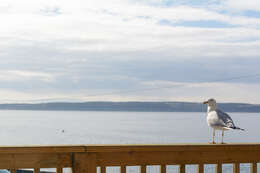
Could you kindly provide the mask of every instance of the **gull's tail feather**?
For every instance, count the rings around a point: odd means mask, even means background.
[[[239,130],[245,131],[246,130],[238,127],[232,127],[234,128],[232,129]]]

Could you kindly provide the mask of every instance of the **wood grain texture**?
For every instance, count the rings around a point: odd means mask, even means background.
[[[40,168],[34,168],[34,173],[40,173]]]
[[[115,152],[111,153],[109,152],[97,153],[97,164],[100,166],[113,166],[130,165],[128,166],[135,165],[160,165],[164,164],[168,165],[185,164],[199,164],[197,163],[215,164],[220,161],[223,163],[245,163],[260,162],[260,151],[240,150],[236,151],[219,151],[209,150],[207,151],[186,151],[154,152]]]
[[[124,165],[123,164],[120,168],[120,173],[126,173],[126,166]]]
[[[130,152],[151,151],[206,151],[210,150],[217,151],[231,151],[242,150],[259,151],[260,149],[260,143],[238,143],[232,144],[234,143],[230,144],[174,144],[170,145],[168,144],[154,145],[156,144],[151,145],[147,144],[147,145],[99,145],[87,145],[86,148],[87,152]]]
[[[146,172],[147,168],[146,170],[147,166],[145,165],[141,165],[141,173],[146,173]]]
[[[74,153],[73,158],[73,163],[72,167],[73,173],[87,173],[87,154],[85,153]]]
[[[10,169],[10,173],[16,173],[16,169]]]
[[[101,166],[100,169],[100,173],[106,173],[106,167],[105,166]]]
[[[222,164],[220,163],[219,162],[216,166],[216,173],[222,173]]]
[[[204,173],[203,164],[212,164],[235,163],[234,168],[234,173],[239,173],[239,170],[237,166],[238,163],[252,163],[251,173],[256,173],[257,167],[257,162],[260,162],[260,144],[189,144],[145,145],[92,145],[70,146],[44,146],[0,147],[0,169],[34,168],[36,171],[40,168],[58,168],[57,172],[61,173],[61,168],[68,167],[72,167],[74,173],[96,173],[96,167],[101,165],[101,173],[107,172],[103,169],[107,166],[121,166],[121,173],[126,173],[126,166],[132,166],[141,165],[141,173],[146,173],[146,165],[161,165],[161,173],[166,173],[166,165],[179,165],[192,164],[199,164],[198,171],[200,173]],[[218,165],[217,173],[221,173],[222,169]],[[185,172],[182,166],[180,170]]]
[[[250,172],[253,173],[257,173],[257,164],[258,163],[255,162],[251,163],[251,165]]]
[[[180,166],[179,164],[179,173],[185,173],[186,172],[185,168],[185,164],[181,164]]]
[[[97,168],[96,153],[88,153],[87,156],[86,165],[87,163],[87,173],[96,173],[97,169]]]
[[[233,173],[240,173],[240,163],[234,163],[233,166]]]
[[[197,172],[198,173],[204,173],[204,165],[205,164],[201,163],[199,165],[198,163]]]
[[[63,173],[63,168],[59,167],[60,168],[56,168],[56,173]]]
[[[26,154],[37,153],[73,153],[78,152],[76,153],[82,152],[86,152],[86,146],[30,146],[8,147],[4,146],[6,147],[0,147],[0,154],[6,154],[4,153],[13,154],[18,154],[22,153]]]
[[[164,164],[160,166],[161,170],[160,168],[160,173],[166,173],[166,165]]]

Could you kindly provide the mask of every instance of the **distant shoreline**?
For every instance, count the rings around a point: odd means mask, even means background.
[[[80,102],[76,103],[72,102],[48,102],[50,103],[23,104],[19,103],[5,104],[0,104],[0,110],[27,110],[50,111],[116,111],[137,112],[206,112],[207,107],[201,103],[189,102]],[[238,103],[221,103],[217,105],[226,112],[237,112],[256,113],[260,113],[260,105],[256,104]]]

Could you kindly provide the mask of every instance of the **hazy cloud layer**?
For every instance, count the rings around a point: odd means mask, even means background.
[[[145,101],[164,101],[171,100],[200,101],[209,97],[215,97],[221,101],[260,103],[260,98],[257,94],[260,83],[260,77],[256,76],[243,79],[221,81],[221,80],[258,73],[260,61],[260,3],[255,0],[246,1],[238,0],[180,1],[162,0],[158,1],[152,0],[147,1],[139,0],[117,0],[107,1],[103,0],[89,1],[78,0],[74,1],[63,0],[11,1],[4,0],[0,6],[0,18],[2,22],[0,30],[0,102],[47,101],[81,101],[98,100],[129,101],[134,100]]]

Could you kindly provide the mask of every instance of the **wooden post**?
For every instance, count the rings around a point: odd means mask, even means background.
[[[16,173],[16,169],[10,169],[10,172],[12,173]]]
[[[166,165],[161,165],[160,173],[166,173]]]
[[[204,165],[205,164],[202,163],[198,164],[197,173],[204,173]]]
[[[179,168],[179,173],[185,173],[185,164],[181,164]]]
[[[106,173],[106,167],[105,166],[101,166],[100,169],[100,173]]]
[[[146,165],[142,165],[141,168],[141,173],[146,173]]]
[[[222,173],[222,164],[220,163],[218,163],[216,167],[216,173]]]
[[[240,173],[240,163],[234,163],[233,166],[233,173]]]
[[[124,165],[123,164],[120,168],[120,173],[126,173],[126,166]]]
[[[87,156],[87,173],[96,173],[97,171],[96,157],[96,153],[88,153]]]
[[[34,168],[34,173],[40,173],[40,168]]]
[[[257,163],[255,162],[253,163],[251,163],[251,165],[250,172],[253,173],[257,173]]]
[[[85,153],[75,153],[73,156],[73,163],[72,167],[73,173],[87,173],[87,154]]]
[[[56,172],[59,173],[63,173],[63,168],[59,168],[61,167],[57,168],[56,167]]]

